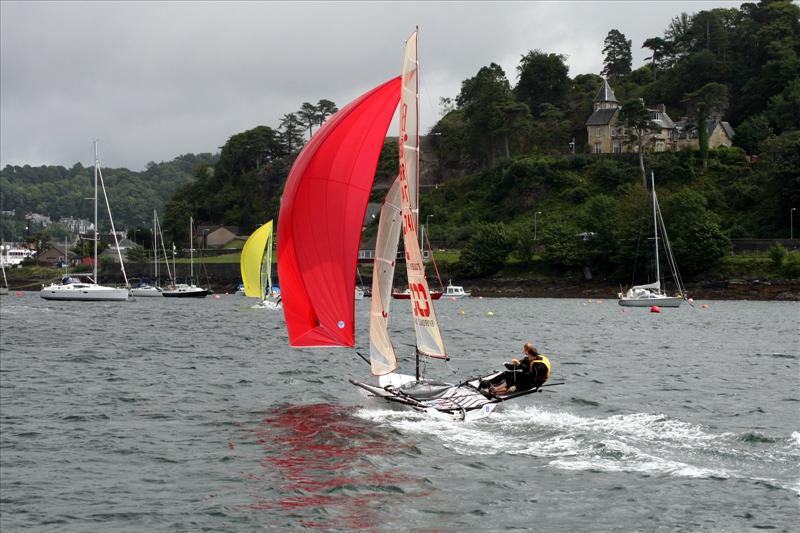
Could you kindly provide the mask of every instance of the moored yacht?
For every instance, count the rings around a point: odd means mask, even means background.
[[[97,154],[97,141],[94,140],[94,239],[94,257],[92,274],[75,274],[63,276],[60,284],[54,283],[41,289],[40,295],[43,299],[52,300],[100,301],[126,301],[129,295],[128,282],[123,260],[121,255],[112,217],[106,194]],[[106,201],[112,233],[114,237],[121,268],[126,287],[122,288],[107,287],[97,284],[98,246],[98,177],[102,186]]]
[[[104,286],[97,284],[91,274],[72,274],[63,276],[60,283],[56,283],[43,287],[40,292],[40,296],[44,299],[51,300],[71,300],[94,301],[123,301],[128,299],[128,289],[124,288],[117,288]]]
[[[461,298],[468,297],[472,294],[469,292],[465,292],[462,286],[456,286],[449,282],[444,294],[445,297],[456,299]]]

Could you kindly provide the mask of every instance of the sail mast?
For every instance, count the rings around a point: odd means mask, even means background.
[[[96,284],[97,282],[98,275],[97,272],[98,246],[98,194],[98,166],[97,139],[93,140],[94,150],[94,250],[93,273],[93,279]]]
[[[154,275],[156,282],[156,286],[160,286],[160,282],[158,274],[157,246],[156,229],[156,211],[154,208],[153,215],[153,247]]]
[[[656,201],[656,195],[654,181],[654,172],[651,170],[652,205],[653,209],[654,236],[655,250],[655,259],[656,281],[659,285],[659,293],[661,292],[660,283],[659,251],[658,248],[658,225]]]
[[[194,284],[193,273],[193,234],[192,236],[193,230],[193,219],[190,215],[190,230],[189,235],[190,245],[189,249],[190,253],[190,284]]]
[[[415,70],[416,74],[415,81],[415,154],[416,161],[415,166],[417,173],[415,199],[414,205],[412,207],[416,216],[416,223],[420,229],[420,249],[424,249],[422,229],[419,197],[420,191],[420,163],[419,128],[419,100],[420,96],[419,89],[419,81],[420,77],[419,68],[420,64],[419,59],[419,37],[418,26],[415,26]]]

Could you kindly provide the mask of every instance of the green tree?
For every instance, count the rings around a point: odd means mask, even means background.
[[[566,56],[534,50],[522,56],[520,63],[517,68],[519,80],[513,91],[518,101],[526,104],[536,118],[538,117],[542,104],[548,104],[558,107],[563,102],[570,85],[568,73],[569,69],[565,62]]]
[[[718,83],[708,83],[696,91],[686,94],[683,100],[689,104],[690,117],[698,131],[699,147],[704,169],[708,167],[708,133],[707,122],[711,120],[719,120],[728,105],[728,90],[726,86]]]
[[[467,146],[470,153],[478,161],[485,165],[493,163],[499,155],[510,156],[513,140],[525,135],[531,126],[530,110],[523,104],[518,103],[514,98],[504,71],[499,65],[493,63],[487,67],[482,67],[474,77],[464,81],[456,103],[464,113]]]
[[[754,154],[757,152],[759,143],[768,138],[772,133],[772,129],[770,126],[769,120],[765,114],[761,113],[750,117],[737,127],[733,141],[734,145],[741,147],[748,154]]]
[[[316,108],[318,123],[321,126],[328,117],[334,115],[338,110],[338,108],[334,102],[326,99],[322,99],[317,102]]]
[[[468,277],[481,277],[491,275],[499,271],[505,265],[506,259],[513,247],[513,241],[508,235],[505,228],[502,224],[481,224],[463,250],[456,267],[459,274]]]
[[[313,134],[313,127],[319,123],[319,115],[317,107],[315,105],[308,102],[304,102],[297,114],[300,118],[302,123],[309,131],[309,140]]]
[[[657,71],[662,65],[663,61],[668,49],[668,45],[667,41],[659,37],[653,37],[655,38],[650,38],[644,41],[642,48],[647,48],[651,50],[651,55],[645,59],[651,60],[652,79],[656,81]]]
[[[642,101],[638,99],[633,99],[625,102],[620,110],[620,117],[626,128],[630,131],[634,141],[636,142],[641,176],[645,187],[647,180],[644,163],[644,152],[646,145],[650,142],[651,134],[658,128],[651,120],[649,112]]]
[[[604,67],[602,71],[603,75],[615,81],[623,77],[631,72],[632,57],[631,48],[631,41],[625,39],[625,35],[615,29],[611,29],[604,41],[604,47],[602,51],[604,55]]]
[[[280,138],[284,146],[287,154],[294,154],[304,145],[303,123],[296,113],[288,113],[283,116],[279,126],[280,134]]]
[[[573,223],[558,217],[551,216],[546,218],[542,225],[541,232],[542,257],[551,264],[555,266],[569,268],[584,265],[586,259],[578,229]]]
[[[676,261],[681,271],[690,274],[699,273],[715,265],[730,248],[730,240],[719,228],[717,215],[707,209],[708,201],[703,194],[687,187],[667,198],[663,203],[664,218]]]

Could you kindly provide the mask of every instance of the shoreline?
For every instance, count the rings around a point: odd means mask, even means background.
[[[524,297],[616,299],[620,290],[620,286],[602,282],[577,282],[573,280],[555,280],[541,281],[519,279],[515,280],[476,280],[464,283],[465,290],[471,291],[474,296],[495,297]],[[732,280],[717,280],[689,283],[686,287],[687,295],[696,300],[752,300],[775,301],[800,301],[800,280]]]
[[[620,285],[602,281],[590,281],[571,279],[534,280],[522,278],[466,280],[459,282],[466,291],[477,297],[542,298],[571,298],[616,299],[620,289]],[[751,300],[774,301],[800,301],[800,279],[768,280],[728,279],[730,280],[707,280],[688,283],[686,289],[688,296],[696,300]],[[208,285],[216,293],[234,293],[240,281],[238,264],[233,273],[221,270],[210,272],[208,283],[198,283],[203,286]],[[56,276],[16,276],[12,275],[8,279],[9,291],[39,291],[42,286],[54,280]],[[109,273],[100,275],[101,282],[109,284],[123,284],[122,274]],[[365,285],[369,286],[370,280],[365,278]]]

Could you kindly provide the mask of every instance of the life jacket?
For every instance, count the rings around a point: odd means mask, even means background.
[[[537,363],[541,363],[545,365],[547,372],[542,383],[550,378],[551,372],[551,364],[549,360],[546,356],[540,354],[539,359],[535,360],[530,360],[527,370],[529,374],[533,372],[533,365]]]

